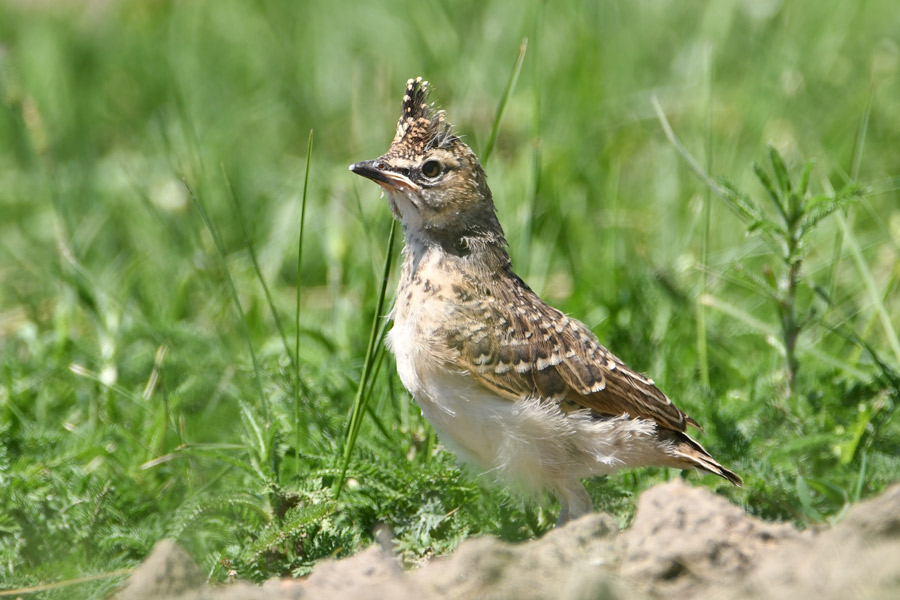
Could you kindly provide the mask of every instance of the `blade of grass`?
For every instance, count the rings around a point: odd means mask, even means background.
[[[858,177],[865,142],[875,93],[875,86],[872,84],[868,97],[866,107],[861,117],[856,139],[854,144],[854,148],[850,170],[850,175],[851,181],[856,181]],[[831,297],[834,297],[837,283],[837,270],[840,263],[840,257],[843,246],[843,237],[840,229],[835,234],[835,239],[831,262],[831,268],[829,274],[828,287]]]
[[[846,246],[848,247],[867,290],[870,300],[873,304],[880,319],[886,336],[897,361],[900,365],[900,341],[891,320],[873,277],[866,263],[854,234],[848,224],[843,214],[839,210],[835,216],[841,228]]]
[[[876,89],[874,83],[870,88],[870,92],[868,96],[866,107],[860,121],[860,124],[856,140],[855,139],[854,149],[850,172],[851,181],[856,181],[858,177],[865,143],[872,106]]]
[[[0,597],[20,597],[26,594],[30,594],[62,588],[95,581],[129,575],[136,569],[132,568],[124,568],[104,573],[96,574],[56,582],[44,584],[23,588],[0,590]]]
[[[885,285],[885,290],[882,295],[883,301],[887,301],[900,278],[900,263],[896,263],[894,268]],[[859,337],[865,340],[869,338],[879,319],[878,312],[873,312],[860,330]],[[848,362],[854,365],[858,363],[865,349],[862,345],[857,345],[848,358]]]
[[[832,332],[838,335],[854,346],[855,350],[851,353],[849,359],[841,360],[838,368],[842,368],[859,379],[864,380],[868,377],[866,373],[855,368],[862,351],[866,352],[880,371],[880,376],[886,383],[886,388],[900,390],[900,379],[894,367],[886,362],[878,351],[866,340],[869,336],[869,324],[860,332],[850,322],[850,318],[841,311],[832,298],[827,295],[823,288],[817,287],[814,290],[817,296],[834,312],[839,320],[831,322],[821,320],[822,324]],[[878,320],[877,314],[873,314],[873,323]]]
[[[610,219],[605,237],[607,242],[607,254],[615,265],[622,264],[623,260],[620,255],[622,233],[620,209],[621,204],[619,191],[622,169],[622,160],[619,156],[615,156],[611,159],[607,174],[607,181],[605,187],[604,197],[608,199]],[[617,269],[610,269],[607,275],[609,286],[613,289],[618,289],[619,285]]]
[[[309,133],[303,191],[301,201],[301,209],[297,259],[297,272],[296,281],[297,288],[295,314],[295,384],[294,389],[295,395],[294,399],[295,461],[297,471],[299,474],[300,418],[300,388],[301,380],[299,355],[300,341],[301,283],[301,276],[303,253],[304,230],[312,147],[313,143],[313,129]]]
[[[246,452],[246,447],[241,444],[228,445],[224,444],[216,445],[210,444],[206,446],[217,446],[211,449],[203,448],[195,448],[189,445],[181,447],[178,451],[156,457],[141,464],[137,467],[142,470],[151,469],[163,464],[178,460],[190,459],[198,457],[222,462],[234,469],[242,471],[253,476],[257,476],[257,471],[242,457],[233,457],[220,450],[233,450],[237,452]]]
[[[743,194],[727,182],[717,182],[711,176],[697,161],[681,143],[676,136],[659,102],[658,98],[654,95],[651,100],[655,111],[667,138],[691,169],[716,196],[723,200],[743,219],[751,224],[751,228],[758,231],[773,247],[779,244],[776,234],[772,230],[774,224],[764,218],[757,207]]]
[[[779,338],[777,329],[773,326],[758,319],[747,312],[722,299],[712,295],[708,294],[701,297],[701,303],[708,307],[713,308],[743,323],[751,329],[759,332],[763,334],[767,341],[783,353],[784,348]]]
[[[859,473],[853,493],[852,500],[854,502],[858,502],[861,498],[865,483],[865,477],[867,470],[867,459],[868,453],[864,450],[861,455],[861,461],[859,471]]]
[[[261,373],[256,353],[253,345],[248,323],[227,263],[224,247],[218,233],[199,198],[185,177],[181,179],[212,237],[236,308],[238,312],[251,357],[254,370],[256,386],[262,403],[266,429],[270,424],[270,413],[269,404],[262,385]]]
[[[710,385],[707,344],[706,313],[706,308],[703,302],[697,302],[697,350],[699,367],[702,386],[707,389]],[[704,192],[703,217],[701,240],[701,287],[700,298],[705,297],[708,291],[708,245],[710,230],[711,208],[711,190],[707,185]],[[710,43],[705,45],[706,60],[706,78],[707,95],[706,118],[706,172],[712,172],[713,143],[712,138],[712,110],[713,102],[712,79],[712,51]]]
[[[527,48],[528,40],[526,36],[523,40],[520,46],[518,55],[506,87],[497,108],[489,139],[483,152],[481,158],[482,165],[486,165],[491,154],[496,141],[502,119],[508,99],[514,89],[523,64]]]
[[[537,211],[537,203],[541,185],[542,153],[541,126],[541,91],[542,93],[541,49],[544,3],[540,2],[536,10],[533,38],[533,55],[537,55],[533,61],[535,75],[532,132],[531,156],[532,160],[531,185],[524,221],[520,255],[525,272],[530,272],[532,261],[531,246],[536,224],[534,217]]]
[[[383,320],[383,309],[393,256],[393,249],[396,230],[396,220],[392,220],[385,257],[378,303],[374,314],[362,372],[352,408],[349,422],[346,433],[344,448],[339,475],[335,489],[335,500],[339,499],[344,483],[346,473],[358,435],[369,397],[367,391],[375,360],[376,350],[379,340],[379,331],[386,331],[386,327],[378,327]]]
[[[375,355],[372,360],[373,364],[369,377],[370,382],[365,391],[363,401],[363,405],[368,407],[374,386],[372,384],[378,376],[385,357],[386,351],[384,340],[387,333],[390,322],[387,318],[381,320],[381,325],[376,336]]]
[[[840,445],[841,450],[840,461],[841,465],[848,465],[854,460],[860,448],[867,431],[871,427],[870,423],[879,407],[867,404],[857,417],[856,422],[849,427],[849,432],[851,436],[849,440]]]
[[[667,138],[691,169],[718,197],[726,202],[741,218],[750,223],[751,230],[759,232],[771,246],[781,246],[780,238],[784,233],[783,229],[765,217],[754,203],[748,197],[726,181],[720,182],[715,181],[708,172],[701,167],[697,161],[681,143],[676,136],[661,107],[658,98],[654,95],[651,100],[655,111]]]
[[[659,102],[658,98],[654,95],[651,100],[652,104],[666,136],[669,141],[686,162],[691,170],[718,196],[727,200],[728,191],[712,178],[681,143],[676,136]]]
[[[220,168],[236,215],[241,227],[245,242],[249,252],[254,271],[261,284],[266,300],[280,336],[287,355],[292,365],[292,370],[296,370],[297,366],[294,361],[294,357],[289,346],[281,318],[274,304],[270,290],[261,271],[257,255],[246,226],[244,218],[236,192],[227,173],[224,163],[220,163]]]

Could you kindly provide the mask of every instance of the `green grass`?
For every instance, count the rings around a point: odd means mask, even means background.
[[[622,358],[647,373],[706,429],[701,443],[747,481],[740,490],[710,477],[689,476],[762,517],[805,524],[838,519],[850,504],[900,479],[900,357],[897,343],[900,318],[900,172],[900,52],[893,1],[772,3],[542,2],[301,3],[276,1],[118,2],[44,8],[0,1],[0,589],[12,589],[107,573],[137,565],[159,538],[176,537],[214,578],[304,574],[321,558],[351,554],[372,540],[374,526],[385,523],[408,561],[451,550],[467,536],[488,533],[515,541],[542,533],[556,520],[553,502],[536,503],[455,465],[398,381],[390,355],[377,343],[396,279],[399,239],[387,257],[391,216],[376,187],[346,171],[349,163],[378,156],[390,143],[406,78],[421,75],[434,83],[434,97],[477,153],[491,148],[488,175],[519,273],[545,298],[585,322]],[[863,192],[823,219],[787,254],[733,204],[737,198],[791,231],[789,214],[809,159],[808,197],[826,199],[857,183]],[[638,493],[678,472],[647,468],[590,482],[597,507],[628,523]],[[104,597],[122,576],[41,592],[43,598]],[[655,98],[684,149],[717,188],[711,191],[667,138],[651,100]],[[358,427],[339,497],[347,435]],[[391,268],[384,308],[377,310],[385,266]]]

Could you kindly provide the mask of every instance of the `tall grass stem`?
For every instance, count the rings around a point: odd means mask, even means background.
[[[307,203],[310,168],[314,133],[312,128],[309,133],[303,190],[301,201],[301,209],[297,256],[295,323],[295,339],[294,416],[294,425],[295,438],[294,443],[296,468],[299,474],[300,454],[300,421],[301,379],[299,354],[300,350],[300,321],[302,289],[303,242],[305,229],[305,219]]]
[[[274,304],[269,287],[261,270],[256,252],[248,231],[238,197],[223,162],[220,166],[225,183],[244,237],[245,243],[249,252],[254,271],[260,283],[287,355],[292,365],[292,370],[297,370],[280,316]]]
[[[181,179],[191,199],[200,214],[203,221],[212,236],[233,300],[241,322],[242,328],[251,357],[255,376],[255,381],[263,409],[266,428],[270,425],[271,417],[268,399],[265,394],[262,383],[261,372],[255,350],[253,345],[248,323],[235,286],[228,264],[223,244],[217,230],[208,215],[200,199],[186,178]]]
[[[711,45],[707,43],[705,47],[706,61],[706,139],[706,173],[712,172],[713,143],[712,134],[713,89],[712,84],[713,70]],[[705,186],[702,214],[701,254],[701,288],[699,298],[705,297],[708,291],[708,249],[710,229],[711,207],[711,188]],[[697,301],[697,347],[698,359],[701,382],[705,390],[710,388],[707,341],[706,314],[706,308],[703,302]]]
[[[369,396],[367,391],[375,360],[377,346],[380,340],[379,331],[385,332],[386,328],[380,325],[384,319],[383,312],[391,265],[393,261],[393,251],[396,229],[396,220],[392,220],[387,245],[378,302],[373,317],[367,349],[362,372],[352,408],[346,434],[339,475],[335,489],[335,499],[339,499],[344,483],[346,474],[352,454],[359,432]]]
[[[514,89],[523,64],[527,49],[528,41],[527,36],[521,43],[518,54],[505,89],[497,108],[489,139],[481,156],[481,161],[482,165],[486,165],[492,152],[494,146],[498,135],[502,119],[508,100]]]

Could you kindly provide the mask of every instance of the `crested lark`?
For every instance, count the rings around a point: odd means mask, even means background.
[[[395,138],[389,150],[379,158],[352,164],[350,170],[379,184],[405,233],[405,255],[388,342],[396,358],[399,376],[445,444],[467,461],[487,470],[497,470],[534,490],[548,490],[558,497],[562,507],[559,524],[591,511],[593,503],[579,479],[614,472],[621,468],[651,465],[708,471],[740,486],[742,478],[719,464],[704,448],[685,433],[687,426],[700,426],[670,401],[648,378],[634,371],[603,346],[586,326],[544,303],[513,271],[484,171],[471,149],[452,131],[443,114],[428,103],[428,84],[420,78],[407,82]]]

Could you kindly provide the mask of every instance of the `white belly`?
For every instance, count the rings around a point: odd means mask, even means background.
[[[412,319],[405,322],[396,322],[388,335],[388,345],[395,354],[398,374],[404,386],[416,400],[426,418],[436,430],[442,442],[466,460],[485,470],[497,468],[498,446],[498,432],[491,430],[512,403],[476,386],[466,374],[457,371],[450,365],[441,364],[440,359],[429,348],[427,333],[418,329]]]
[[[480,385],[467,373],[439,363],[427,346],[428,337],[408,322],[396,324],[389,334],[389,343],[396,356],[398,373],[404,386],[413,396],[443,443],[465,460],[486,471],[495,472],[534,491],[564,489],[578,479],[613,472],[625,466],[649,464],[659,451],[656,443],[648,443],[655,435],[655,427],[651,422],[623,417],[601,420],[594,419],[586,412],[562,413],[557,404],[530,398],[514,401],[500,397]]]

